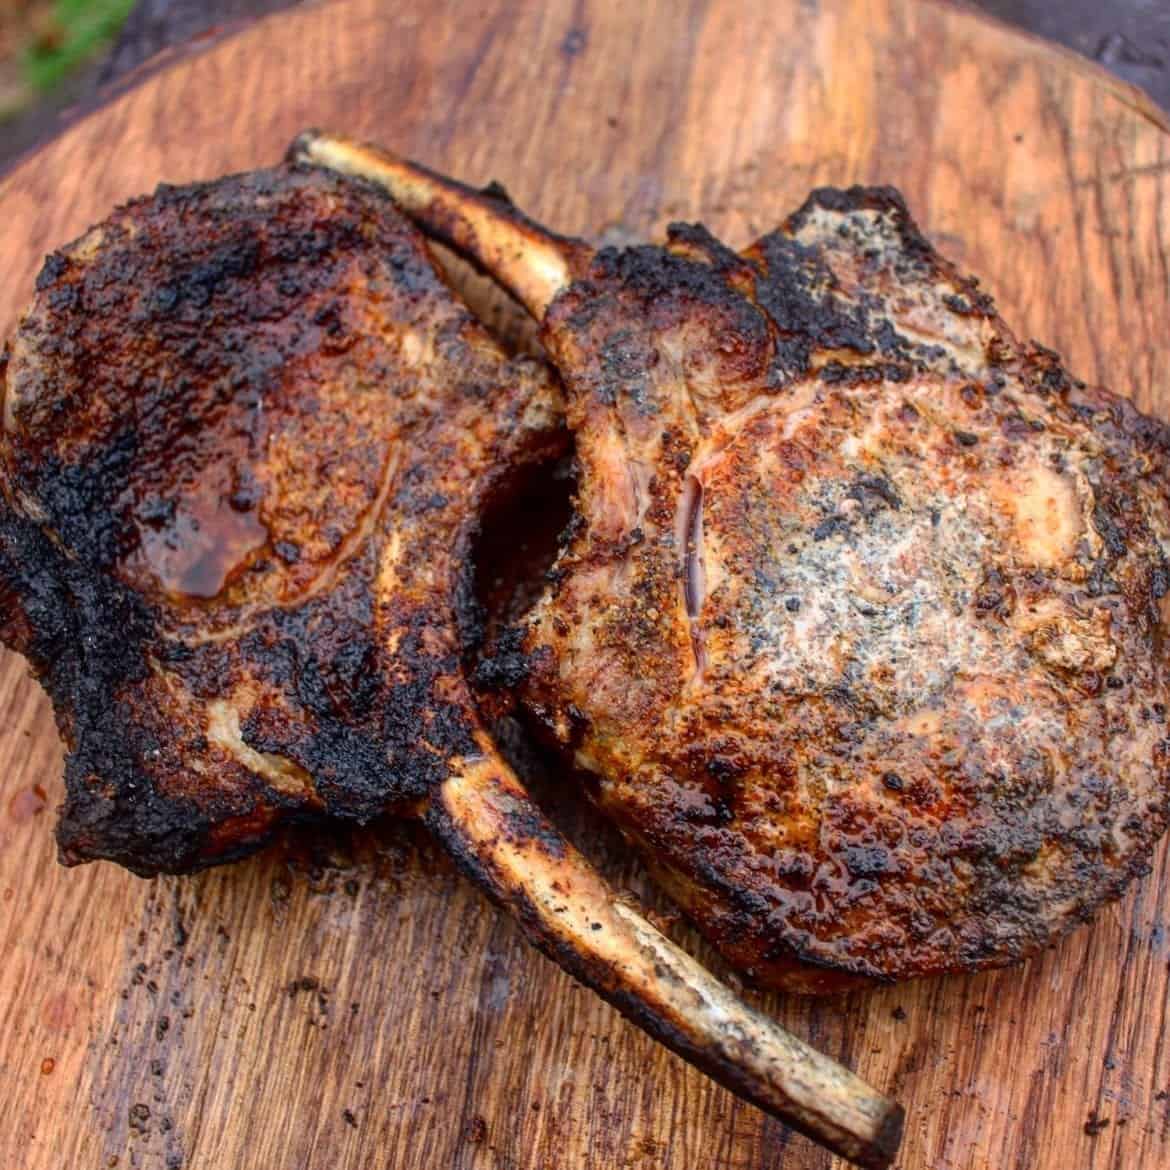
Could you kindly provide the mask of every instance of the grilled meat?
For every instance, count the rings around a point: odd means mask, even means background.
[[[52,698],[68,752],[60,843],[66,862],[109,857],[142,873],[197,868],[255,848],[278,820],[328,815],[360,821],[391,810],[421,816],[471,877],[515,914],[533,942],[653,1035],[748,1098],[864,1165],[886,1166],[897,1144],[902,1114],[896,1106],[744,1005],[614,895],[533,805],[484,730],[464,677],[462,633],[471,610],[468,548],[488,496],[520,466],[557,448],[559,398],[542,364],[508,358],[437,276],[421,238],[377,188],[308,169],[283,168],[155,194],[132,203],[47,261],[6,363],[0,455],[0,636],[27,655]]]
[[[541,365],[507,358],[438,278],[420,239],[380,195],[309,171],[253,174],[135,201],[48,260],[9,354],[0,463],[8,509],[0,528],[0,571],[28,636],[16,638],[52,694],[69,755],[59,841],[66,862],[108,857],[141,873],[188,870],[252,850],[282,818],[327,815],[361,821],[423,800],[451,752],[468,746],[461,698],[441,700],[444,679],[457,669],[456,614],[463,562],[481,501],[503,472],[555,444],[559,403]]]
[[[578,517],[525,635],[533,669],[524,690],[529,707],[595,782],[598,803],[638,846],[674,897],[727,958],[759,982],[821,992],[859,983],[1009,964],[1045,946],[1142,875],[1170,814],[1165,637],[1170,610],[1168,430],[1111,393],[1078,384],[1049,351],[1017,341],[980,288],[933,251],[892,189],[820,190],[781,228],[737,254],[699,226],[674,225],[665,245],[594,251],[544,231],[503,203],[374,150],[311,134],[299,143],[301,156],[382,182],[426,229],[475,257],[543,321],[543,342],[564,380],[580,466]]]

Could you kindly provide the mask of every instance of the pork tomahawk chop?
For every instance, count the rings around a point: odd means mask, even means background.
[[[255,848],[278,820],[330,815],[361,821],[390,810],[421,816],[472,878],[517,916],[530,939],[653,1035],[748,1098],[864,1165],[886,1166],[898,1143],[900,1109],[745,1005],[623,903],[539,813],[486,734],[463,673],[460,621],[471,591],[468,549],[486,500],[506,475],[555,444],[559,401],[544,367],[529,360],[510,360],[437,275],[420,236],[376,187],[310,169],[282,168],[140,198],[47,260],[5,363],[0,444],[0,638],[27,655],[52,698],[68,753],[60,842],[65,861],[112,858],[143,874],[204,866]]]
[[[1011,963],[1047,944],[1142,875],[1170,814],[1167,725],[1168,431],[1120,398],[1073,381],[1051,352],[1019,343],[976,284],[936,254],[892,189],[820,190],[780,229],[737,254],[700,226],[674,225],[665,245],[594,250],[544,231],[502,202],[370,148],[308,133],[293,147],[298,156],[382,182],[424,228],[472,256],[543,321],[543,342],[564,380],[580,466],[578,517],[524,636],[531,663],[525,700],[596,784],[596,797],[720,951],[757,981],[812,990]]]

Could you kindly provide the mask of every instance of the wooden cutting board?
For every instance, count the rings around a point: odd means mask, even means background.
[[[313,123],[372,138],[477,183],[498,176],[535,215],[570,233],[655,235],[671,218],[699,218],[737,246],[779,222],[814,184],[896,183],[943,252],[982,275],[1017,329],[1060,349],[1078,374],[1131,394],[1144,409],[1170,414],[1170,143],[1165,119],[1135,92],[1078,59],[957,10],[910,0],[564,0],[503,5],[342,0],[285,14],[147,70],[134,84],[12,172],[0,186],[0,330],[10,330],[44,253],[160,180],[181,182],[274,162],[298,129]],[[68,872],[55,864],[51,827],[60,792],[60,754],[48,705],[14,656],[0,656],[0,1167],[345,1170],[826,1169],[830,1157],[702,1079],[525,946],[514,926],[457,877],[417,831],[389,824],[355,837],[293,838],[256,860],[197,877],[143,882],[105,864]],[[1150,1170],[1170,1166],[1170,936],[1166,928],[1170,873],[1164,848],[1150,877],[1093,924],[1019,970],[925,982],[818,1004],[767,997],[767,1010],[905,1101],[909,1114],[902,1170]],[[667,909],[597,818],[567,812],[575,833],[612,878]]]

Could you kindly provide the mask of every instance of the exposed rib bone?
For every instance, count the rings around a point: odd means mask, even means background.
[[[737,998],[697,962],[662,935],[636,911],[620,901],[587,861],[551,826],[483,736],[481,757],[454,763],[452,775],[442,786],[425,819],[471,877],[515,914],[530,940],[570,973],[604,997],[641,1028],[736,1093],[843,1156],[865,1167],[887,1167],[898,1148],[904,1114],[901,1107]]]
[[[359,143],[311,130],[300,134],[289,149],[289,161],[310,163],[374,182],[388,191],[400,207],[432,235],[474,261],[522,303],[539,320],[553,299],[580,271],[593,251],[584,243],[554,234],[529,220],[502,197],[481,192],[437,174],[375,146]]]

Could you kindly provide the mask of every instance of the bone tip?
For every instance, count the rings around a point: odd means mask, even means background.
[[[891,1102],[887,1109],[872,1143],[872,1152],[869,1158],[861,1164],[874,1170],[887,1170],[897,1156],[902,1141],[905,1118],[905,1108],[896,1102]]]
[[[292,164],[311,162],[314,144],[325,135],[319,128],[307,128],[298,134],[289,145],[285,155],[285,162]]]

